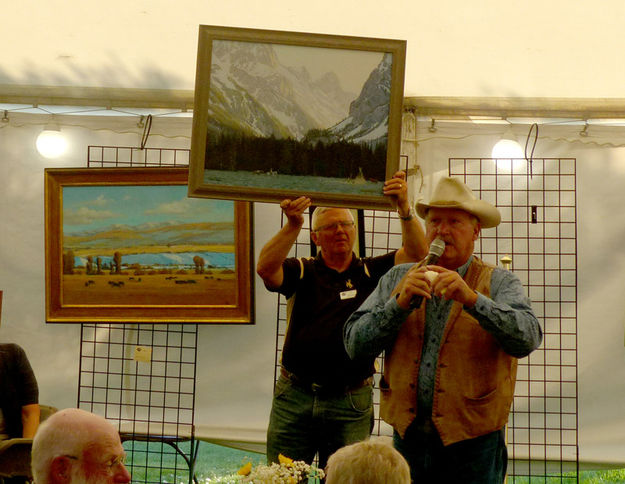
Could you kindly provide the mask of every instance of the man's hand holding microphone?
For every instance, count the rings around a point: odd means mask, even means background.
[[[396,295],[398,305],[405,309],[417,309],[422,303],[424,298],[431,299],[432,295],[447,299],[453,299],[468,307],[472,307],[477,302],[477,294],[470,288],[456,271],[449,270],[435,264],[444,251],[445,245],[444,241],[438,238],[432,242],[427,258],[411,268],[402,280],[400,292]]]

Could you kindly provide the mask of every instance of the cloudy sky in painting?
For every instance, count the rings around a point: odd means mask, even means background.
[[[63,212],[63,230],[65,234],[87,231],[98,231],[114,225],[142,226],[146,224],[156,225],[207,222],[232,222],[233,201],[192,198],[187,197],[187,185],[173,185],[169,186],[110,186],[64,187],[62,196]]]
[[[357,95],[361,90],[364,83],[383,58],[384,53],[346,49],[307,47],[275,44],[273,49],[283,65],[294,67],[305,67],[313,79],[318,79],[328,72],[335,72],[340,79],[341,87],[346,91]]]

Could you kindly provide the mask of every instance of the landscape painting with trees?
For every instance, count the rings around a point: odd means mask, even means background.
[[[382,194],[383,183],[398,167],[405,45],[402,41],[201,26],[191,156],[189,191],[190,196],[213,197],[226,193],[229,198],[269,201],[305,194],[312,197],[314,202],[365,208],[391,208]]]
[[[49,321],[84,320],[218,322],[251,322],[251,315],[246,308],[251,301],[250,270],[250,204],[228,200],[201,200],[187,197],[187,168],[46,170],[46,233]]]

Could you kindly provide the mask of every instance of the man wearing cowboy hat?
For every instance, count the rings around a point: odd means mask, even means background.
[[[542,332],[520,281],[513,273],[486,263],[473,255],[474,245],[482,228],[496,227],[500,221],[499,211],[492,205],[476,198],[470,189],[457,179],[449,177],[438,182],[429,204],[417,203],[417,214],[425,220],[426,242],[430,245],[437,237],[445,243],[444,250],[436,265],[404,264],[394,267],[380,281],[376,289],[346,323],[344,337],[347,352],[353,359],[368,358],[385,350],[384,374],[380,382],[382,418],[394,427],[394,444],[410,463],[413,482],[479,484],[502,483],[505,477],[507,458],[504,430],[513,398],[517,361],[538,347],[542,340]],[[423,300],[416,308],[414,302]]]

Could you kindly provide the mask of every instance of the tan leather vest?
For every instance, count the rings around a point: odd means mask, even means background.
[[[444,445],[480,436],[505,427],[513,398],[517,366],[517,359],[505,353],[493,336],[481,327],[478,322],[464,310],[459,302],[453,302],[442,339],[435,379],[432,418]],[[403,437],[408,427],[416,417],[417,379],[422,350],[425,319],[425,304],[412,312],[403,324],[391,351],[385,355],[384,372],[381,384],[381,417]],[[470,287],[486,296],[490,296],[490,281],[493,267],[474,257],[464,278]]]

